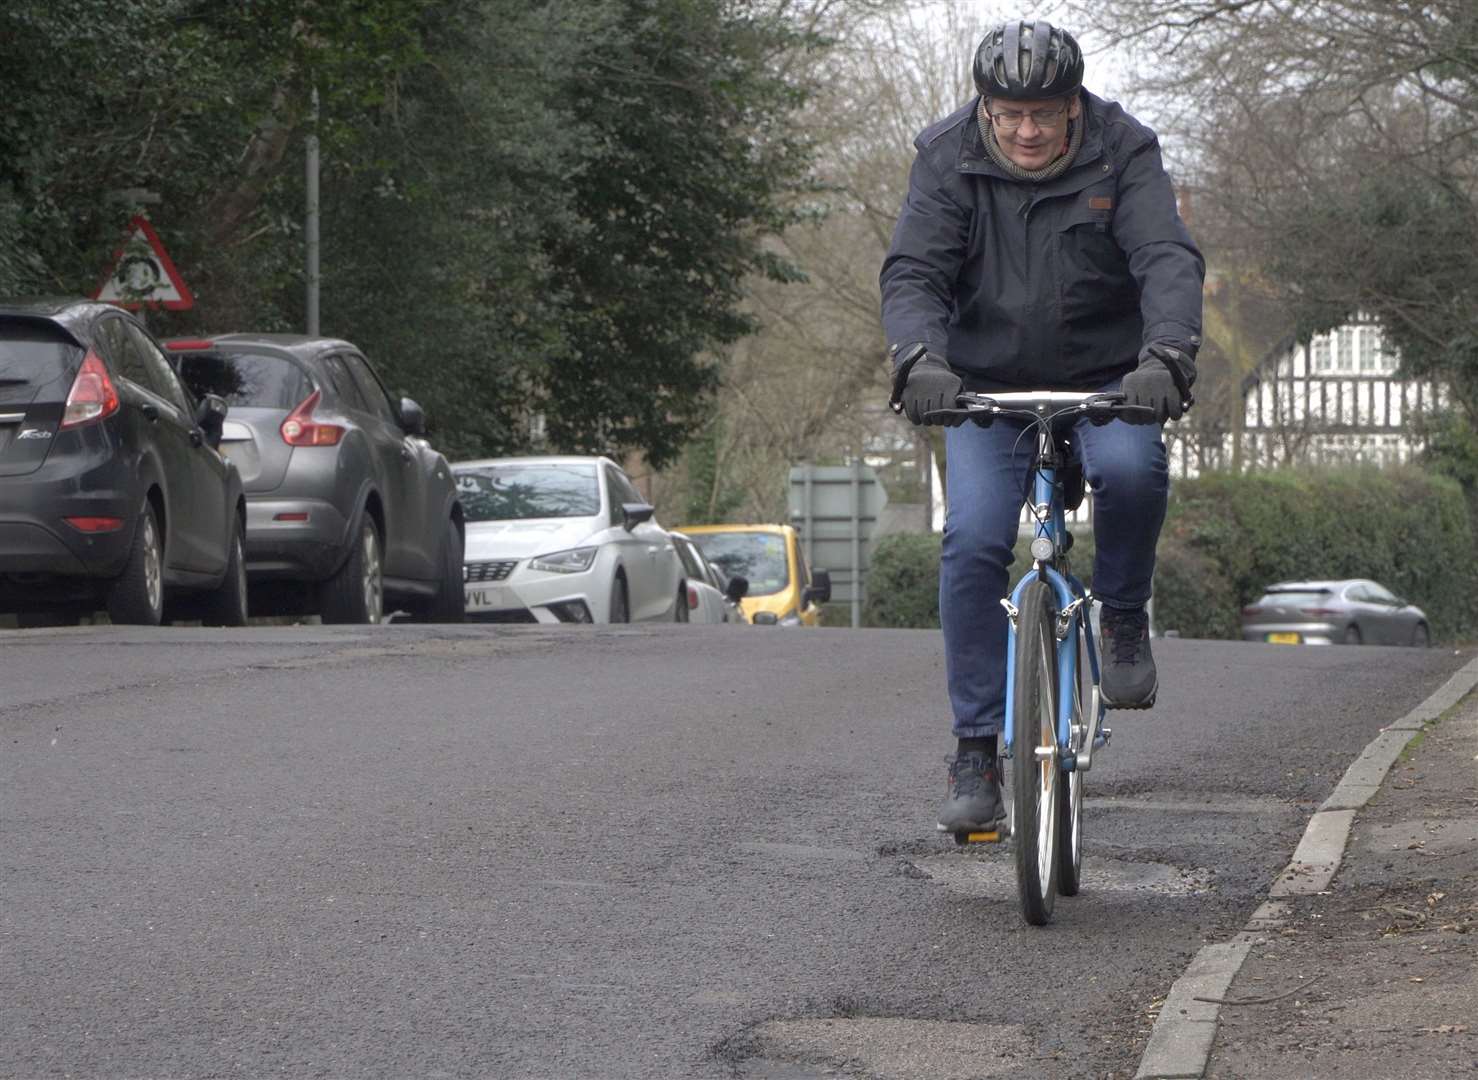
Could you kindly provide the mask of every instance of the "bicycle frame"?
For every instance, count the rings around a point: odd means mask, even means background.
[[[1038,431],[1037,471],[1034,477],[1031,504],[1035,521],[1034,562],[1013,591],[1009,601],[1002,601],[1008,613],[1005,715],[1003,736],[1005,756],[1011,756],[1014,739],[1015,675],[1017,644],[1016,613],[1026,586],[1036,580],[1046,580],[1056,596],[1059,614],[1055,633],[1058,686],[1057,738],[1063,771],[1091,769],[1093,749],[1102,744],[1103,719],[1106,709],[1099,690],[1100,666],[1088,616],[1093,600],[1078,578],[1059,569],[1058,562],[1068,547],[1063,485],[1058,481],[1058,471],[1066,463],[1065,452],[1052,431]],[[1088,729],[1077,752],[1072,749],[1073,708],[1080,692],[1078,643],[1081,636],[1088,659],[1091,691],[1086,707]],[[1043,558],[1036,557],[1043,548],[1042,540],[1050,544],[1050,554]]]

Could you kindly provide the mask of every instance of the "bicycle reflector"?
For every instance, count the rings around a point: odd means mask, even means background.
[[[1053,541],[1047,537],[1037,537],[1031,542],[1030,552],[1033,559],[1039,561],[1047,561],[1053,556]]]

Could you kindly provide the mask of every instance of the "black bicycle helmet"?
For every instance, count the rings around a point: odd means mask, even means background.
[[[1074,38],[1065,31],[1055,28],[1044,20],[1016,22],[1003,24],[988,33],[978,47],[973,66],[974,82],[979,93],[985,97],[1012,100],[1035,100],[1062,97],[1077,91],[1082,85],[1084,66],[1083,54]]]

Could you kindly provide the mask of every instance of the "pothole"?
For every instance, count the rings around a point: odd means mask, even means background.
[[[1208,890],[1212,880],[1212,872],[1204,868],[1185,868],[1154,862],[1140,862],[1084,857],[1082,877],[1084,891],[1149,893],[1188,896]],[[948,852],[910,860],[930,878],[949,889],[974,897],[1001,899],[1015,896],[1016,884],[1014,861],[1009,858],[984,859],[966,852]]]
[[[1024,1065],[1039,1052],[1020,1026],[889,1018],[854,1017],[777,1020],[761,1024],[750,1033],[750,1055],[739,1064],[738,1073],[747,1080],[818,1080],[822,1078],[865,1077],[869,1080],[965,1080],[1001,1076],[1021,1076]]]

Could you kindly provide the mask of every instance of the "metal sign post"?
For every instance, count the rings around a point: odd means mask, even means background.
[[[860,627],[865,579],[879,516],[888,499],[873,469],[858,461],[846,466],[797,465],[790,470],[790,518],[801,534],[809,566],[825,569],[832,575],[832,601],[850,603],[852,627]]]

